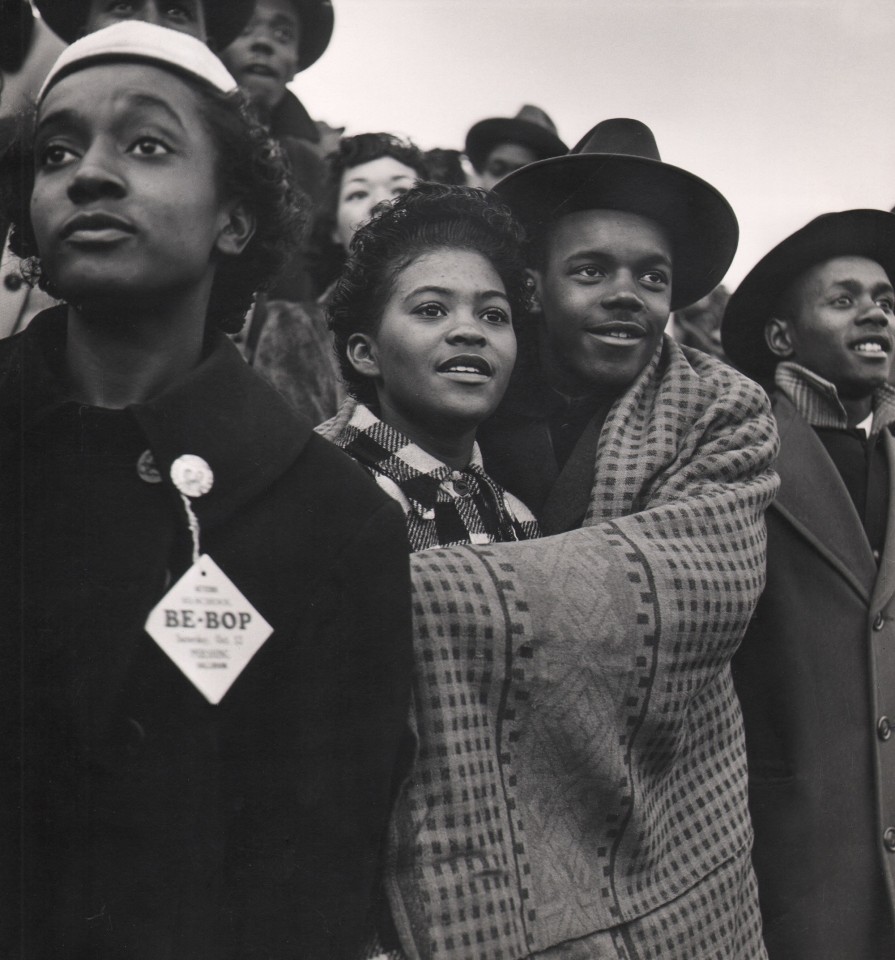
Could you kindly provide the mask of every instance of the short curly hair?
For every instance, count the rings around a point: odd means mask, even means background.
[[[238,332],[257,292],[268,288],[290,260],[303,235],[309,203],[295,184],[282,150],[259,121],[246,95],[238,90],[225,95],[184,75],[180,77],[200,98],[203,121],[217,149],[217,175],[222,196],[244,202],[255,217],[255,232],[242,252],[220,264],[216,270],[207,311],[207,320],[228,333]],[[54,297],[64,299],[43,270],[29,211],[34,182],[33,133],[36,116],[34,112],[20,121],[18,133],[0,160],[0,189],[5,217],[11,221],[10,247],[23,261],[23,276]]]
[[[350,394],[364,403],[375,402],[376,396],[370,380],[356,371],[347,358],[347,342],[354,333],[376,334],[399,273],[425,252],[443,247],[477,252],[488,260],[503,282],[516,324],[529,312],[532,285],[523,260],[525,233],[507,206],[489,192],[476,188],[423,182],[391,202],[380,204],[373,218],[357,230],[352,241],[348,260],[328,303],[328,317],[340,370]]]

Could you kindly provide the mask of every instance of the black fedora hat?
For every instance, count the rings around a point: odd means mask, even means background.
[[[659,224],[668,235],[674,257],[671,305],[673,311],[705,297],[722,280],[735,254],[739,234],[736,216],[726,199],[710,184],[687,171],[661,161],[653,133],[643,122],[619,117],[598,123],[565,155],[532,163],[508,175],[493,188],[525,222],[536,229],[565,214],[588,209],[618,210],[638,214]]]
[[[490,118],[479,121],[470,128],[466,138],[465,153],[475,168],[480,171],[493,147],[503,143],[519,143],[532,149],[539,160],[565,154],[568,148],[558,135],[556,126],[546,112],[536,106],[525,104],[513,118]]]
[[[815,265],[837,257],[850,256],[865,257],[880,264],[895,283],[895,216],[885,211],[873,209],[856,209],[821,215],[785,239],[762,258],[743,280],[728,302],[722,322],[721,335],[725,352],[733,364],[748,375],[759,381],[769,381],[780,358],[771,352],[765,340],[765,326],[788,286],[802,273]]]
[[[331,0],[292,0],[293,6],[296,10],[300,20],[299,37],[299,61],[298,72],[302,72],[318,60],[329,45],[334,29],[334,9]]]
[[[218,51],[230,44],[240,33],[248,21],[254,8],[254,0],[203,0],[206,25],[210,41]],[[90,0],[35,0],[35,5],[48,26],[63,40],[70,43],[82,36],[90,7]]]

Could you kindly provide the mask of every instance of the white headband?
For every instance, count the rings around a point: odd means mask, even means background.
[[[134,61],[160,64],[199,79],[225,94],[237,89],[237,83],[222,63],[203,42],[185,33],[145,22],[133,20],[120,22],[87,35],[67,47],[56,60],[40,89],[36,100],[40,104],[51,86],[59,79],[96,61]]]

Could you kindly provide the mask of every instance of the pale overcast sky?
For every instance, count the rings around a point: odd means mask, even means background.
[[[728,197],[740,219],[742,242],[727,281],[733,286],[771,245],[818,213],[858,206],[890,208],[895,202],[895,2],[889,0],[449,0],[334,0],[337,24],[333,41],[322,59],[294,82],[294,88],[315,118],[346,126],[349,133],[386,129],[413,137],[422,147],[462,147],[467,128],[481,117],[513,115],[525,101],[545,108],[570,146],[600,119],[624,115],[644,121],[654,130],[663,159],[704,177]]]

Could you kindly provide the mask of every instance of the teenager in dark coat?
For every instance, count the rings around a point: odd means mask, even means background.
[[[67,49],[39,102],[30,221],[17,213],[19,253],[40,253],[40,275],[70,302],[38,317],[24,333],[0,345],[0,534],[4,547],[0,602],[0,841],[2,845],[0,957],[182,960],[355,957],[363,939],[406,728],[410,651],[408,549],[401,510],[346,457],[319,437],[247,366],[222,331],[239,324],[252,291],[277,265],[298,214],[280,159],[242,109],[232,76],[198,41],[148,24],[126,24],[100,31]]]
[[[769,385],[782,445],[777,465],[782,487],[767,514],[768,542],[767,584],[732,668],[745,719],[750,806],[755,832],[753,859],[758,879],[765,940],[771,960],[879,960],[895,956],[895,744],[890,730],[895,716],[895,489],[895,390],[885,381],[892,364],[895,263],[895,216],[878,210],[856,210],[820,216],[775,247],[747,276],[729,302],[721,330],[726,352],[743,371]]]

